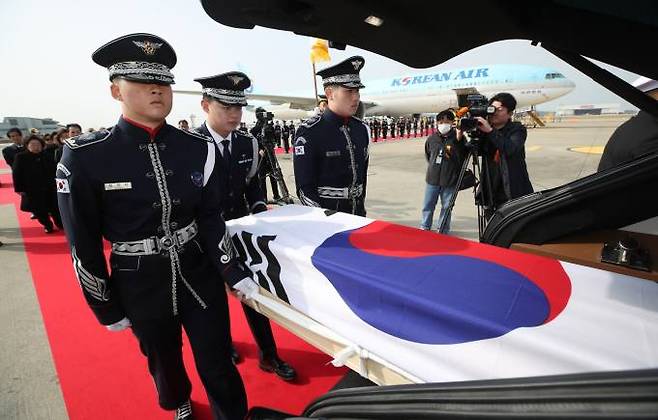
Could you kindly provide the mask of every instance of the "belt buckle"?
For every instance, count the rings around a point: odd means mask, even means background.
[[[158,243],[161,251],[168,251],[172,248],[177,245],[177,241],[178,242],[174,236],[165,236],[158,239]]]

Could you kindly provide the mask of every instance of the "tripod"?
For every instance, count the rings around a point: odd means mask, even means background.
[[[264,148],[264,153],[268,160],[272,172],[266,175],[274,179],[279,187],[281,194],[281,198],[276,203],[293,204],[293,200],[289,193],[281,168],[272,148],[266,145]],[[262,159],[259,163],[259,167],[262,163]]]
[[[453,209],[466,171],[470,162],[472,162],[472,168],[477,180],[473,187],[474,200],[477,208],[478,220],[478,237],[480,242],[489,218],[495,210],[491,180],[491,176],[488,159],[482,155],[481,145],[481,140],[474,135],[468,143],[469,150],[462,164],[456,184],[455,192],[451,197],[443,219],[439,228],[439,232],[443,232],[451,215]],[[483,173],[486,186],[482,188]],[[478,187],[480,196],[478,200]]]

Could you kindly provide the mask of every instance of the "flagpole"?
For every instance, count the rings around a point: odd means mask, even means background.
[[[315,95],[316,105],[318,102],[318,96],[317,83],[316,74],[315,61],[312,60],[312,69],[313,75],[312,75]]]

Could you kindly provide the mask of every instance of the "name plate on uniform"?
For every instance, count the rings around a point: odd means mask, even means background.
[[[131,182],[117,182],[113,183],[105,183],[104,186],[104,190],[108,191],[117,190],[127,190],[132,189],[132,185]]]

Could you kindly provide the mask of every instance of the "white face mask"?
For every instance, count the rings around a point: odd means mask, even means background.
[[[448,133],[451,130],[452,126],[451,124],[447,123],[440,123],[442,124],[438,124],[438,130],[440,134],[444,135]]]

